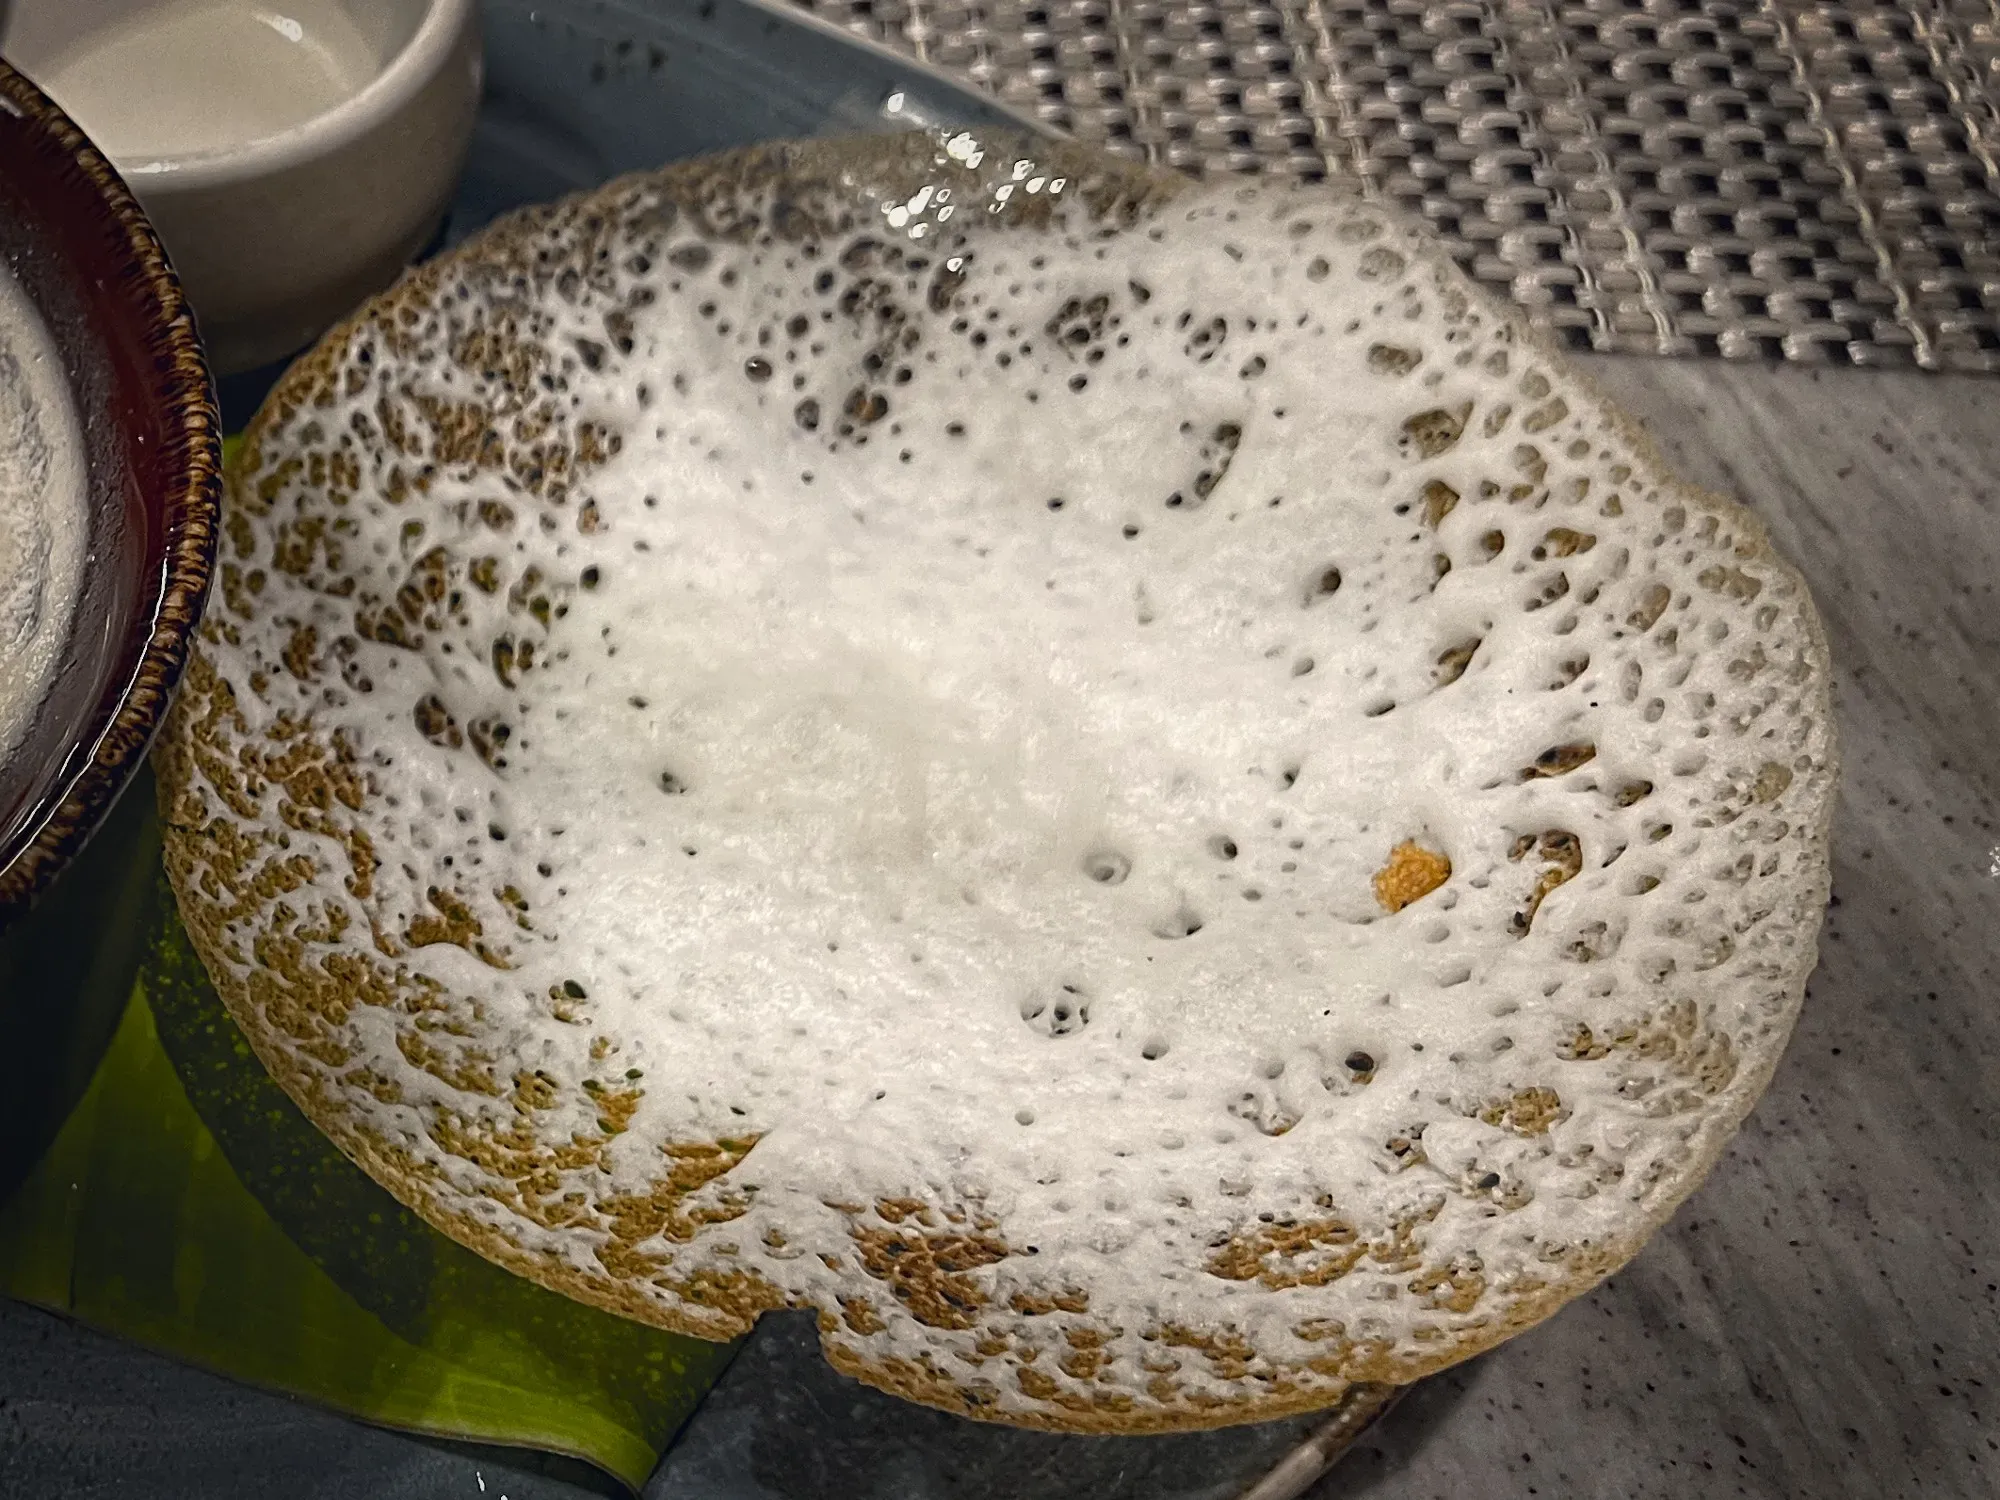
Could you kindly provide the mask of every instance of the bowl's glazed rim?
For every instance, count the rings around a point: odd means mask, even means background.
[[[49,788],[44,813],[0,847],[0,929],[21,914],[87,840],[142,762],[178,682],[209,586],[219,521],[221,440],[213,386],[189,306],[165,252],[139,204],[107,160],[63,111],[27,78],[0,59],[0,108],[43,136],[83,178],[108,231],[126,254],[130,272],[105,297],[133,314],[160,401],[162,450],[153,460],[168,482],[148,499],[159,508],[160,542],[147,567],[158,577],[139,653],[119,663],[123,676],[108,683],[93,721],[71,736],[72,750],[67,784]]]

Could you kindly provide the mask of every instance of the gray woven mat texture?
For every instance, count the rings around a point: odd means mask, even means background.
[[[2000,371],[2000,0],[1859,0],[1838,4],[1735,0],[1230,0],[801,0],[818,15],[969,79],[1070,135],[1179,168],[1359,178],[1369,193],[1422,214],[1471,272],[1577,348]]]

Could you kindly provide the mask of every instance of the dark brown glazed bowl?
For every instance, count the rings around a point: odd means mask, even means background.
[[[0,929],[24,912],[91,835],[142,761],[176,684],[207,591],[218,521],[220,439],[211,381],[181,288],[139,206],[102,155],[47,97],[0,61],[0,256],[36,307],[62,353],[84,436],[89,509],[86,563],[71,630],[49,691],[23,741],[0,768]]]

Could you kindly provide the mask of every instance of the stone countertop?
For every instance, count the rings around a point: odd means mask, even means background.
[[[1984,1500],[2000,1494],[2000,382],[1982,378],[1594,356],[1578,362],[1649,427],[1682,473],[1747,501],[1814,587],[1831,639],[1845,771],[1835,835],[1835,897],[1801,1023],[1769,1091],[1708,1182],[1630,1267],[1535,1331],[1417,1388],[1312,1495],[1393,1500],[1439,1497],[1909,1497]],[[467,1497],[570,1500],[593,1493],[585,1477],[527,1455],[477,1452],[395,1436],[168,1364],[30,1310],[0,1303],[0,1496],[167,1500]],[[809,1325],[784,1317],[762,1328],[646,1489],[651,1500],[1227,1500],[1312,1425],[1308,1421],[1164,1439],[1057,1438],[982,1427],[899,1404],[837,1377],[815,1357]]]

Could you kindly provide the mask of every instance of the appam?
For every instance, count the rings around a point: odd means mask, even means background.
[[[907,1398],[994,1421],[1078,1432],[1150,1432],[1259,1419],[1331,1405],[1357,1382],[1410,1382],[1527,1328],[1623,1264],[1704,1176],[1772,1073],[1798,1009],[1828,888],[1827,823],[1835,772],[1825,645],[1808,592],[1745,510],[1673,479],[1643,437],[1410,226],[1335,188],[1186,180],[1044,142],[958,134],[771,146],[673,167],[510,218],[368,306],[291,373],[258,416],[231,482],[220,589],[161,757],[168,863],[193,940],[258,1055],[312,1118],[381,1183],[446,1233],[547,1287],[664,1328],[727,1339],[771,1308],[811,1307],[835,1365]]]

